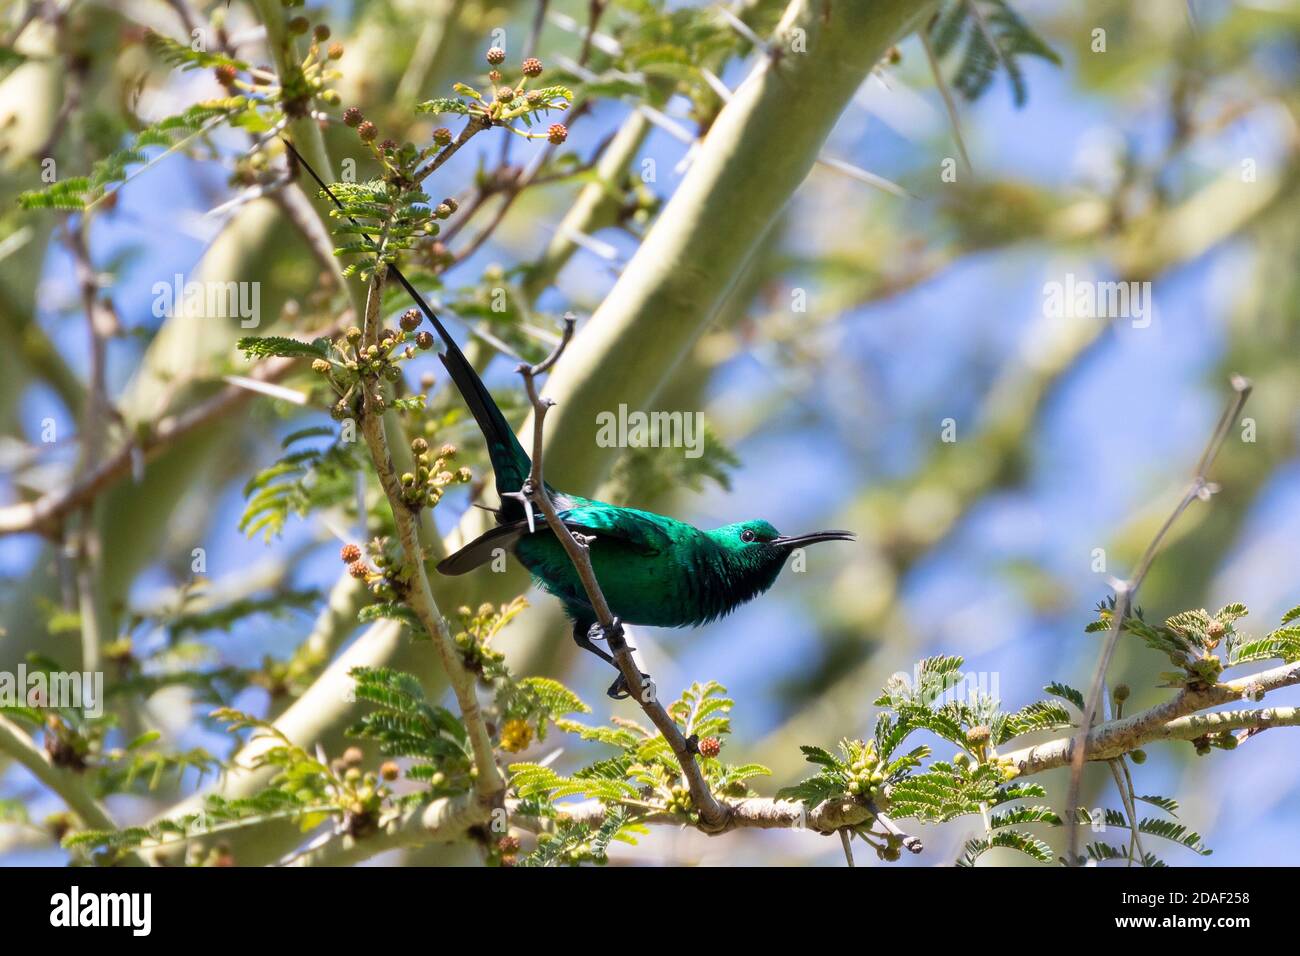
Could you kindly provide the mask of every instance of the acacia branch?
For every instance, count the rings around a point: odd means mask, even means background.
[[[546,490],[543,473],[544,423],[547,412],[556,402],[539,397],[535,376],[545,373],[557,362],[573,335],[574,319],[566,315],[562,338],[550,355],[539,365],[521,364],[517,370],[522,376],[533,411],[533,442],[531,472],[521,492],[526,504],[530,503],[540,509],[551,532],[561,544],[577,572],[619,670],[644,712],[668,742],[680,766],[704,826],[710,830],[724,828],[730,811],[714,797],[695,759],[698,740],[686,738],[659,701],[652,682],[640,672],[626,642],[621,624],[613,615],[595,575],[588,547],[579,542],[559,517],[554,504]]]
[[[88,828],[102,830],[117,830],[117,825],[105,807],[91,795],[83,778],[75,770],[55,765],[16,724],[0,714],[0,752],[15,760],[31,772],[34,777],[60,797]],[[137,866],[142,861],[132,854],[126,861]]]
[[[420,539],[420,525],[416,514],[403,499],[401,483],[395,472],[384,427],[377,378],[364,381],[361,429],[392,512],[404,555],[408,586],[404,598],[416,614],[437,650],[456,698],[467,730],[477,772],[474,789],[485,806],[497,805],[504,795],[505,785],[496,762],[494,749],[477,696],[475,675],[464,666],[443,616],[439,610],[431,590],[425,566],[425,549]],[[385,270],[382,262],[372,275],[367,299],[363,342],[377,341]]]
[[[1093,722],[1098,712],[1106,676],[1115,650],[1133,605],[1134,599],[1168,533],[1178,519],[1196,499],[1207,499],[1218,489],[1208,481],[1208,472],[1251,392],[1251,384],[1246,378],[1234,375],[1230,381],[1235,393],[1223,412],[1194,470],[1192,478],[1178,503],[1159,529],[1141,556],[1130,578],[1115,585],[1116,600],[1111,627],[1095,671],[1081,722],[1074,738],[1071,754],[1071,773],[1065,806],[1074,807],[1078,802],[1083,768],[1088,756],[1088,740]],[[1068,860],[1077,859],[1078,827],[1073,814],[1067,814],[1067,830]]]
[[[0,535],[39,531],[50,534],[67,515],[86,505],[141,465],[151,461],[181,440],[236,412],[254,397],[255,393],[243,387],[230,385],[205,401],[179,414],[164,417],[148,431],[141,430],[99,463],[88,470],[72,485],[46,494],[35,500],[0,508]],[[247,377],[258,383],[272,384],[281,380],[303,361],[297,358],[272,357],[260,362]],[[350,314],[345,314],[341,322],[319,334],[330,335],[349,320]]]
[[[1125,718],[1096,725],[1086,734],[1086,746],[1080,747],[1075,734],[1011,751],[1001,755],[1013,762],[1022,777],[1073,764],[1076,753],[1084,753],[1089,761],[1105,761],[1132,751],[1149,742],[1170,739],[1191,740],[1209,733],[1230,730],[1260,730],[1275,726],[1300,726],[1296,708],[1290,707],[1198,713],[1210,707],[1245,699],[1258,700],[1272,690],[1300,684],[1300,662],[1294,662],[1201,690],[1184,689],[1165,702]],[[1076,806],[1077,797],[1065,806]]]

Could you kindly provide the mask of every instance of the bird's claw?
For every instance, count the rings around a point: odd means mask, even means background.
[[[611,626],[607,629],[598,622],[592,625],[589,631],[589,637],[595,641],[618,641],[623,639],[625,633],[619,617],[615,616],[611,618]],[[628,650],[636,650],[630,646]]]
[[[610,686],[607,691],[607,696],[615,700],[623,700],[632,696],[625,677],[621,671],[617,678]],[[650,675],[640,671],[641,684],[642,688],[646,687],[650,680]]]

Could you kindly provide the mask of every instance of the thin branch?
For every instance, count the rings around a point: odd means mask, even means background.
[[[917,30],[922,43],[925,54],[937,87],[941,95],[952,130],[954,139],[968,174],[973,174],[973,170],[961,130],[958,111],[954,99],[942,74],[941,68],[928,35],[928,26],[923,26]]]
[[[495,752],[477,696],[476,676],[464,666],[451,634],[433,596],[425,566],[425,550],[420,537],[420,524],[416,514],[403,499],[401,483],[394,469],[377,392],[379,381],[365,381],[363,413],[360,424],[382,487],[389,502],[404,554],[409,587],[405,597],[436,647],[458,703],[468,733],[476,769],[475,790],[484,807],[498,806],[505,796],[505,782],[496,763]],[[386,269],[380,266],[372,275],[367,299],[363,341],[377,341],[382,299],[382,290]]]
[[[1116,585],[1116,603],[1111,627],[1094,675],[1083,716],[1074,740],[1070,782],[1067,792],[1066,807],[1077,806],[1090,729],[1098,712],[1106,676],[1115,650],[1133,606],[1134,598],[1170,529],[1194,500],[1207,499],[1218,489],[1208,481],[1208,471],[1250,395],[1252,384],[1242,376],[1232,376],[1231,384],[1235,394],[1223,412],[1211,437],[1197,463],[1191,480],[1178,504],[1158,530],[1139,560],[1132,576]],[[1067,860],[1076,860],[1078,845],[1078,826],[1072,815],[1067,814]]]
[[[554,504],[546,490],[543,474],[544,424],[547,411],[555,402],[539,397],[535,378],[555,365],[572,337],[575,320],[566,315],[562,339],[549,356],[537,366],[518,366],[534,411],[532,468],[521,494],[541,511],[550,530],[562,545],[578,574],[618,668],[645,713],[668,742],[680,766],[704,826],[713,831],[725,827],[730,811],[713,796],[695,758],[698,742],[693,738],[687,739],[658,700],[653,683],[640,672],[626,642],[621,624],[614,617],[596,578],[587,547],[579,542],[559,517]]]
[[[138,433],[119,447],[115,452],[86,472],[72,486],[42,495],[38,500],[0,507],[0,535],[30,532],[51,533],[64,518],[131,473],[137,460],[150,461],[181,439],[239,410],[252,398],[254,393],[242,387],[231,385],[202,403],[177,415],[164,417],[150,431]],[[302,359],[277,357],[264,360],[253,369],[248,377],[256,381],[270,383],[281,380],[301,363]],[[318,334],[330,336],[350,321],[352,314],[346,313],[340,321]]]

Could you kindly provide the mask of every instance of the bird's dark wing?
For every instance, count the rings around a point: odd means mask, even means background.
[[[671,526],[678,523],[673,519],[634,509],[618,508],[601,504],[593,504],[561,511],[559,516],[571,530],[602,539],[615,540],[647,556],[662,553],[671,549],[674,543]]]
[[[560,510],[559,516],[568,528],[577,533],[619,543],[645,556],[661,554],[673,546],[672,526],[679,524],[673,519],[633,509],[616,508],[598,503]],[[501,525],[486,532],[440,562],[436,569],[442,574],[452,576],[461,575],[491,560],[497,548],[510,549],[522,537],[529,533],[526,519],[519,519]],[[534,522],[539,533],[545,532],[545,524],[540,514],[534,513]]]
[[[528,532],[527,521],[521,520],[494,527],[437,564],[438,573],[450,576],[461,575],[491,560],[497,548],[510,549],[517,539]]]

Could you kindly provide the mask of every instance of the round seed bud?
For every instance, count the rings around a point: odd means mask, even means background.
[[[499,65],[505,61],[506,54],[504,49],[497,47],[491,47],[486,54],[486,59],[489,64],[494,65]]]
[[[699,742],[699,753],[706,758],[713,758],[717,757],[721,750],[721,741],[716,737],[707,737]]]
[[[968,742],[974,746],[978,746],[988,742],[991,736],[990,729],[984,725],[978,725],[968,730],[966,736]]]
[[[419,326],[421,319],[421,315],[417,310],[411,309],[403,313],[399,320],[399,324],[402,330],[408,332],[415,331]]]
[[[361,122],[357,129],[358,135],[363,142],[373,142],[377,137],[378,134],[376,125],[367,120]]]
[[[524,75],[528,77],[538,77],[543,71],[543,65],[539,58],[533,57],[529,57],[523,61],[521,69]]]
[[[330,370],[330,366],[329,362],[323,359],[314,359],[311,366],[314,371],[321,374],[327,374]]]
[[[343,114],[343,119],[345,124],[350,127],[355,128],[359,126],[364,118],[360,109],[354,106],[346,109]]]
[[[1125,684],[1119,684],[1114,689],[1113,696],[1115,701],[1121,703],[1127,700],[1130,695],[1130,688]]]
[[[434,346],[435,342],[433,335],[426,330],[418,333],[416,339],[417,344],[420,349],[426,350],[430,349]]]
[[[1141,749],[1133,750],[1129,755],[1130,759],[1136,764],[1142,764],[1146,762],[1147,756],[1146,752]]]
[[[287,27],[290,33],[297,35],[305,34],[310,29],[311,25],[307,18],[302,16],[292,18],[288,23]]]
[[[564,143],[567,138],[567,129],[564,124],[554,123],[548,129],[548,134],[547,138],[550,143],[554,145],[558,145]]]
[[[344,53],[344,45],[338,42],[333,42],[328,48],[327,54],[329,59],[334,60],[340,59]]]
[[[340,551],[340,557],[345,564],[351,564],[358,561],[362,558],[362,552],[359,546],[354,543],[348,543],[343,546]]]
[[[363,579],[367,577],[369,573],[369,569],[364,561],[360,560],[356,560],[349,564],[347,569],[350,576],[356,579]]]
[[[495,96],[497,100],[504,103],[508,103],[516,98],[516,91],[511,87],[501,87],[496,91]]]
[[[417,455],[421,455],[427,452],[429,448],[428,442],[423,437],[417,437],[411,441],[411,449],[413,454]]]
[[[218,81],[224,86],[228,87],[233,84],[237,77],[237,68],[230,64],[223,64],[215,67],[215,74]]]
[[[329,39],[331,32],[329,26],[323,23],[315,26],[312,34],[317,41],[322,42]]]
[[[391,782],[399,778],[400,768],[396,762],[391,760],[383,763],[380,769],[380,774],[384,780]]]
[[[433,130],[432,137],[436,145],[442,146],[450,143],[452,136],[451,131],[445,127],[440,127]]]

